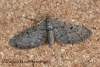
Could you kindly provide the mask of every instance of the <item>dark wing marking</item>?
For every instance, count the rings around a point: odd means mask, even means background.
[[[91,36],[92,32],[88,29],[83,26],[81,26],[69,23],[60,21],[56,21],[52,20],[51,22],[53,26],[54,35],[57,41],[62,44],[73,44],[81,42],[85,40]]]
[[[45,22],[42,22],[38,24],[37,25],[32,27],[17,35],[12,38],[9,42],[10,45],[14,47],[16,47],[22,49],[34,48],[39,46],[43,44],[46,40],[47,35]]]

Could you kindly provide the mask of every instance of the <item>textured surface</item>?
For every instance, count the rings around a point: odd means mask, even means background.
[[[100,67],[100,0],[0,0],[0,67]],[[56,41],[55,40],[54,44],[51,49],[49,46],[46,42],[41,46],[33,49],[25,50],[16,49],[16,48],[10,46],[8,42],[14,35],[18,34],[23,31],[37,24],[37,22],[31,21],[27,19],[23,18],[25,16],[30,18],[34,18],[41,21],[42,20],[44,20],[47,13],[49,13],[52,19],[58,18],[57,20],[63,21],[67,21],[69,23],[77,25],[86,27],[92,31],[93,33],[91,37],[85,41],[77,44],[73,45],[68,44],[63,46]],[[6,63],[4,61],[5,59]],[[22,61],[24,62],[19,62]],[[48,61],[47,63],[45,62]]]

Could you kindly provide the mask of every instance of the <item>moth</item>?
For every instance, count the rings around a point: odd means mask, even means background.
[[[9,44],[14,47],[16,47],[22,49],[34,48],[44,44],[45,41],[48,40],[49,45],[53,45],[54,43],[55,38],[60,44],[74,44],[84,41],[91,36],[92,32],[92,31],[87,28],[86,27],[77,25],[62,21],[55,20],[51,19],[49,14],[47,14],[46,17],[46,19],[42,21],[39,21],[39,23],[28,29],[27,29],[24,31],[16,35],[12,38],[10,39]]]

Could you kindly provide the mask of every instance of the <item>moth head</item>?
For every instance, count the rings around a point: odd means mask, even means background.
[[[50,19],[50,15],[48,13],[46,16],[46,19]]]

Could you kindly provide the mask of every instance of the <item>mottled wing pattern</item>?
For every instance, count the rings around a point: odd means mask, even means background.
[[[45,40],[46,42],[47,35],[45,22],[41,22],[35,26],[32,27],[17,35],[12,38],[9,42],[11,46],[16,47],[22,49],[34,48],[39,46],[43,44],[44,44]]]
[[[58,21],[52,20],[51,23],[52,21],[54,35],[57,41],[62,44],[73,44],[81,42],[85,40],[90,37],[90,35],[93,33],[91,31],[83,26],[80,26],[66,22]]]

